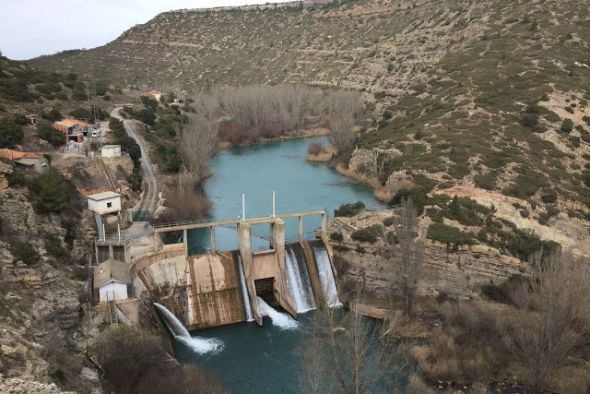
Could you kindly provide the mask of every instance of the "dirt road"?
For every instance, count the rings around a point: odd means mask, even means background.
[[[152,165],[149,159],[148,152],[145,142],[142,137],[135,133],[133,126],[133,121],[124,119],[119,112],[123,107],[116,107],[111,113],[111,117],[121,120],[128,135],[136,141],[140,147],[141,153],[141,165],[145,179],[145,188],[142,200],[140,206],[140,210],[145,211],[149,211],[150,215],[154,213],[156,208],[157,188],[157,182]]]

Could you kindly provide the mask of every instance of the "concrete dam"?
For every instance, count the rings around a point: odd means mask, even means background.
[[[310,212],[241,220],[209,222],[176,223],[154,228],[154,252],[131,262],[131,275],[136,293],[162,304],[179,318],[190,331],[246,321],[255,321],[261,326],[270,309],[279,307],[295,318],[297,314],[311,310],[325,302],[329,306],[339,306],[338,292],[327,235],[327,214],[323,211]],[[197,228],[211,228],[210,252],[197,255],[188,255],[188,231]],[[232,251],[216,251],[215,230],[218,226],[235,226],[238,248]],[[268,248],[261,250],[252,250],[252,227],[256,225],[270,225]],[[322,220],[315,240],[303,240],[303,219],[308,216],[320,216]],[[299,238],[297,242],[285,243],[285,220],[294,218],[299,220]],[[177,235],[182,242],[165,245],[161,239],[171,234]]]

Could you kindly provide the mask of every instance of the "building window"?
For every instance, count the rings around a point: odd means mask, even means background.
[[[107,208],[111,208],[112,206],[112,202],[107,202]]]

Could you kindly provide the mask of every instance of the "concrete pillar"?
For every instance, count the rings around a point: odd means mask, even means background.
[[[298,238],[299,242],[302,242],[304,240],[303,229],[303,218],[304,217],[300,216],[298,218]]]
[[[188,257],[188,231],[189,230],[185,229],[183,231],[183,241],[184,251],[185,257]]]
[[[320,232],[321,230],[321,235],[322,239],[326,242],[328,238],[328,217],[326,212],[324,212],[321,216],[321,227]]]
[[[114,257],[113,249],[113,245],[109,243],[108,248],[108,254],[110,259],[113,259]]]
[[[271,225],[271,243],[275,251],[276,259],[276,263],[279,269],[280,277],[276,278],[275,283],[275,293],[279,293],[279,304],[288,312],[295,317],[297,312],[295,304],[290,290],[287,269],[285,259],[285,224],[281,219],[275,218]]]
[[[261,326],[263,322],[259,309],[256,294],[253,276],[253,262],[251,242],[251,227],[248,223],[242,222],[238,224],[238,248],[242,261],[248,291],[251,303],[252,311],[257,324]]]
[[[216,252],[216,237],[215,226],[211,226],[210,231],[210,250],[212,254],[215,254]]]

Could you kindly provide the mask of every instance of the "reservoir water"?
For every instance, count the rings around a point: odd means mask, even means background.
[[[344,177],[334,170],[322,164],[315,164],[306,161],[308,144],[315,142],[327,142],[325,138],[300,139],[227,150],[222,152],[212,159],[209,166],[214,175],[205,183],[205,191],[212,203],[211,220],[238,219],[242,214],[242,192],[246,196],[246,218],[270,216],[272,212],[272,191],[276,192],[276,214],[318,210],[325,209],[331,216],[334,209],[345,203],[363,201],[369,209],[380,208],[380,203],[374,199],[372,190],[368,187],[354,182]],[[202,253],[209,244],[209,230],[192,230],[189,235],[189,253],[194,254]],[[233,250],[237,248],[235,230],[230,228],[218,228],[216,232],[217,250]],[[253,238],[253,248],[268,248],[268,243],[265,239],[268,234],[268,226],[255,226],[253,231],[262,238]],[[319,227],[321,219],[309,217],[304,220],[304,234],[307,239],[313,238],[315,229]],[[297,240],[297,218],[285,221],[287,242]]]
[[[382,207],[374,198],[370,188],[353,182],[324,165],[308,163],[306,159],[308,144],[315,142],[325,142],[325,138],[293,140],[250,147],[230,149],[218,154],[209,164],[214,176],[206,181],[205,190],[212,203],[211,219],[216,220],[238,218],[242,213],[242,192],[246,197],[246,218],[269,216],[272,211],[272,191],[276,192],[276,214],[326,209],[331,217],[334,209],[345,203],[363,201],[370,210]],[[176,341],[177,358],[181,361],[198,364],[220,378],[228,391],[235,393],[301,393],[300,382],[300,358],[297,352],[302,339],[305,326],[315,312],[311,311],[300,315],[296,324],[271,313],[264,320],[264,326],[259,328],[255,322],[247,322],[190,333],[203,339],[214,338],[224,343],[222,350],[203,355],[196,352],[184,342]],[[221,228],[216,231],[217,250],[233,250],[237,248],[235,230],[231,228]],[[194,231],[189,234],[189,253],[196,254],[207,250],[210,236],[206,230]],[[266,225],[254,229],[253,248],[268,248]],[[320,226],[320,219],[306,219],[303,226],[306,239],[313,239],[315,230]],[[297,220],[286,221],[286,241],[297,240]],[[311,302],[302,298],[301,304],[304,309]]]

